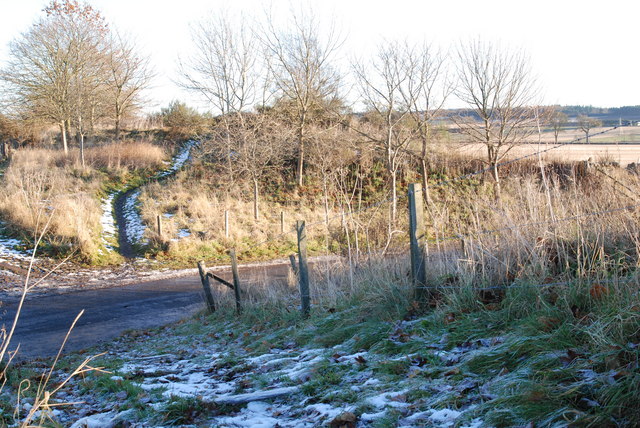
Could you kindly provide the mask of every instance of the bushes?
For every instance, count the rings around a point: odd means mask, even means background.
[[[206,117],[184,103],[177,101],[172,101],[168,107],[162,109],[160,113],[165,127],[169,129],[169,136],[174,139],[185,139],[203,133],[206,128],[207,122]]]

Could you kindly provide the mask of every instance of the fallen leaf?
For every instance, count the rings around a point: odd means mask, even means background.
[[[609,289],[605,285],[599,284],[595,284],[591,287],[589,292],[592,298],[597,299],[601,298],[609,293]]]
[[[356,415],[350,412],[345,412],[335,417],[328,425],[332,428],[355,428],[356,426],[357,419]]]
[[[454,313],[448,313],[445,317],[444,321],[445,325],[448,324],[455,322],[456,318]]]
[[[450,376],[455,375],[460,373],[460,369],[457,367],[456,367],[444,373],[444,376]]]
[[[406,402],[407,397],[406,394],[401,394],[390,398],[391,401],[400,402]]]

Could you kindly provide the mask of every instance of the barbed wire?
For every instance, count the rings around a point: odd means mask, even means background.
[[[607,177],[625,189],[632,194],[632,195],[636,193],[630,188],[626,185],[618,180],[614,177],[609,174],[596,165],[594,165],[594,168],[599,172]],[[632,199],[637,200],[637,197],[620,192],[624,195],[631,198]]]

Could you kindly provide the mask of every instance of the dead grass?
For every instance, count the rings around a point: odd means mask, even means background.
[[[156,231],[156,219],[160,214],[163,225],[163,236],[161,240],[168,243],[165,257],[185,260],[192,256],[207,258],[207,252],[202,248],[209,248],[212,252],[211,256],[225,254],[226,249],[237,246],[239,253],[260,242],[273,241],[285,247],[289,247],[295,244],[295,220],[304,219],[309,223],[323,223],[325,212],[318,207],[294,207],[266,201],[261,203],[261,212],[257,222],[253,216],[253,203],[249,197],[242,199],[228,195],[201,182],[192,182],[187,173],[181,172],[176,178],[164,183],[152,183],[144,187],[140,197],[143,221],[147,224],[148,238],[159,241]],[[310,235],[310,239],[317,239],[324,234],[323,228],[315,228]],[[225,237],[225,211],[229,212],[229,236]],[[281,212],[285,212],[285,234],[281,234]],[[274,257],[282,256],[268,251],[262,257]]]
[[[22,149],[15,152],[3,177],[0,192],[0,214],[16,231],[24,235],[25,239],[38,233],[45,222],[51,218],[44,244],[44,252],[65,254],[76,250],[82,259],[89,262],[95,262],[101,246],[100,235],[101,231],[100,220],[101,213],[99,196],[109,179],[124,180],[133,169],[159,168],[164,155],[163,149],[147,143],[128,142],[90,148],[85,151],[86,167],[82,169],[77,148],[70,151],[68,155],[58,150],[38,149]]]

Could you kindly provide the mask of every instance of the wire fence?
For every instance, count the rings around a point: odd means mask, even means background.
[[[495,228],[485,229],[463,233],[451,233],[422,240],[426,245],[458,240],[462,241],[490,235],[498,235],[508,232],[543,226],[550,226],[570,222],[578,222],[603,216],[626,212],[633,212],[640,207],[640,203],[595,210],[563,217],[539,221],[534,221]],[[325,226],[327,233],[333,223],[339,219],[344,224],[364,215],[401,199],[414,196],[410,191],[407,195],[401,194],[394,197],[387,197],[366,206],[355,209],[344,210],[329,216],[322,220],[305,224],[306,230],[319,226]],[[401,245],[396,247],[390,247],[391,237],[384,248],[370,248],[360,251],[358,255],[364,255],[370,260],[380,256],[384,257],[391,253],[398,255],[407,254],[409,249],[408,242],[400,241]],[[565,146],[581,142],[585,137],[581,137],[506,160],[497,163],[496,167],[503,167],[529,158],[536,157]],[[509,285],[479,286],[475,288],[484,290],[503,289],[507,287],[541,287],[564,286],[585,280],[584,278],[577,278],[566,281],[558,282],[550,282],[534,285],[512,281]],[[490,166],[469,173],[465,173],[452,178],[444,179],[430,185],[430,188],[440,188],[490,172],[494,166]],[[289,237],[298,232],[298,227],[293,227],[261,241],[244,246],[241,251],[246,252]],[[339,246],[342,266],[344,267],[344,257],[348,258],[348,264],[346,268],[353,277],[353,269],[359,265],[360,261],[352,254],[354,243],[346,242],[341,242]],[[335,292],[325,293],[318,284],[312,288],[312,297],[316,299],[331,296],[335,297]],[[417,285],[416,289],[460,289],[462,285],[452,285],[440,284],[431,286]],[[628,198],[636,193],[631,188],[600,169],[595,169],[629,192]],[[611,132],[619,128],[615,126],[590,136],[591,138]],[[324,276],[328,277],[337,273],[331,271],[327,261],[327,267],[324,272]],[[394,230],[390,227],[389,234],[406,234],[406,231]],[[438,253],[429,253],[430,258],[437,257]],[[350,231],[346,227],[343,235],[349,235]],[[327,249],[326,254],[337,252],[331,252]]]

